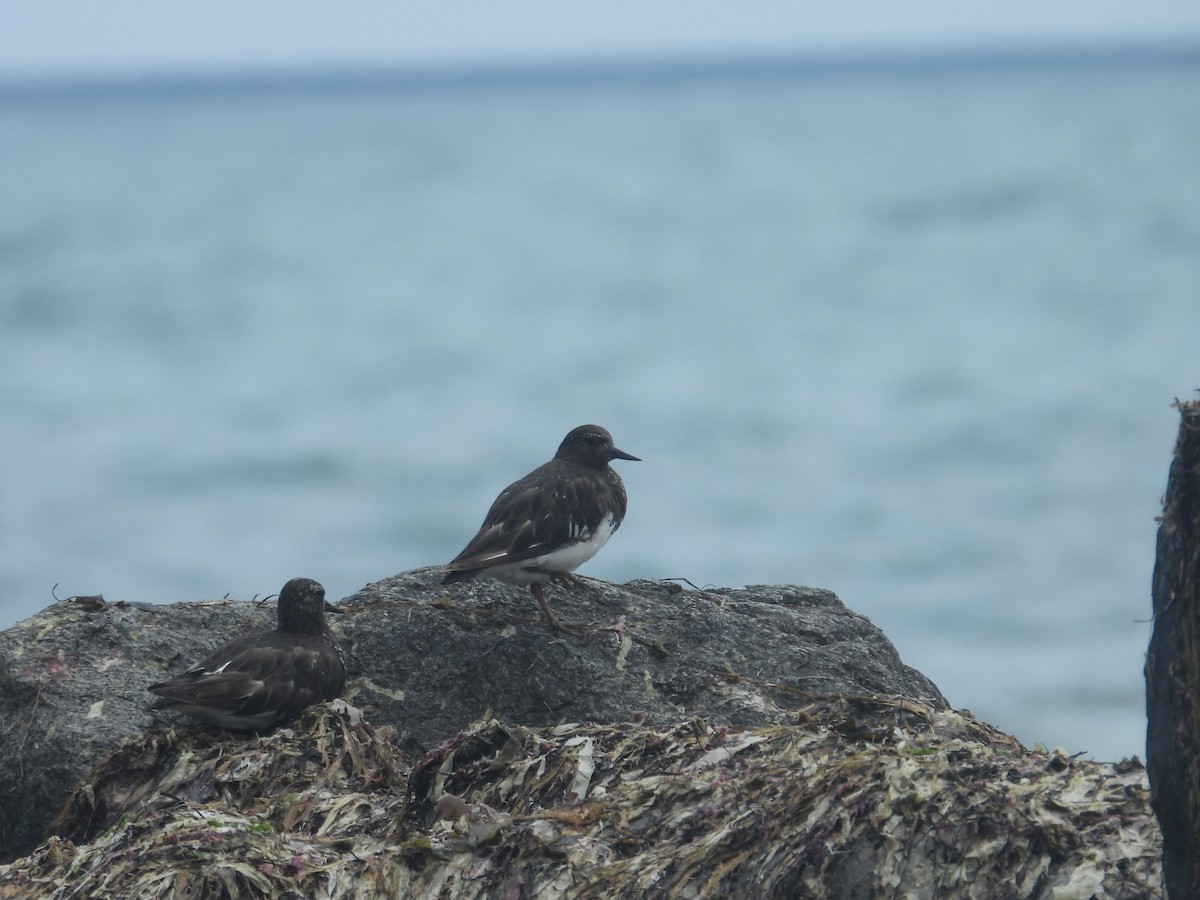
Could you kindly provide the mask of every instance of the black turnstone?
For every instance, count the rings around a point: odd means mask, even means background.
[[[325,611],[341,612],[326,602],[324,588],[317,581],[296,577],[283,586],[277,602],[277,629],[243,636],[225,643],[200,662],[170,680],[149,686],[149,690],[163,698],[155,702],[150,709],[175,709],[218,727],[235,730],[267,731],[287,721],[312,704],[339,696],[346,680],[343,655],[324,618]]]
[[[489,510],[478,533],[446,569],[442,584],[469,580],[481,575],[518,585],[528,585],[551,627],[567,631],[552,613],[544,597],[542,585],[550,580],[575,585],[582,583],[569,574],[596,554],[621,524],[627,505],[626,491],[618,474],[608,465],[612,459],[640,460],[614,447],[610,433],[598,425],[583,425],[572,430],[562,441],[554,458],[502,491]]]

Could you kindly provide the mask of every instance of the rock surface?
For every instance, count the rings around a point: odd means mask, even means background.
[[[739,589],[686,590],[674,582],[635,581],[621,586],[590,580],[585,590],[551,590],[549,599],[562,620],[595,624],[578,638],[547,630],[529,593],[488,580],[442,587],[439,569],[422,569],[374,583],[339,604],[346,614],[331,621],[346,651],[350,680],[346,696],[374,726],[394,727],[399,748],[415,759],[479,719],[490,717],[534,729],[587,721],[663,726],[696,717],[716,725],[763,726],[785,722],[803,705],[821,697],[904,697],[943,710],[947,702],[929,679],[903,664],[885,635],[827,591],[788,586],[755,586]],[[147,685],[179,672],[207,650],[233,636],[273,624],[273,607],[235,599],[155,606],[83,600],[58,603],[0,634],[0,862],[29,853],[42,841],[47,825],[78,780],[123,740],[159,724],[147,711]]]
[[[1152,791],[1152,802],[1164,835],[1164,871],[1170,898],[1194,898],[1200,896],[1200,662],[1200,402],[1176,403],[1182,419],[1170,471],[1158,539],[1152,589],[1154,626],[1146,661],[1147,705],[1147,765]]]

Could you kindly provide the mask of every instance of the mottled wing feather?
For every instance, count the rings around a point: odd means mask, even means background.
[[[479,532],[456,558],[446,567],[448,572],[475,572],[492,566],[524,561],[588,538],[609,510],[614,511],[614,532],[625,512],[625,496],[604,479],[600,493],[595,493],[596,481],[580,479],[578,469],[554,460],[505,489],[493,503]],[[586,485],[586,493],[580,491]]]

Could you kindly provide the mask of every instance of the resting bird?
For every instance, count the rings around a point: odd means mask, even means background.
[[[149,690],[161,697],[150,709],[175,709],[220,728],[247,731],[267,731],[287,721],[315,702],[337,698],[345,684],[345,667],[342,653],[324,618],[325,611],[341,612],[326,602],[324,588],[314,580],[295,577],[282,587],[277,604],[277,628],[241,637],[221,645],[200,662],[170,680],[149,686]]]
[[[622,480],[608,464],[612,459],[640,460],[614,447],[610,432],[598,425],[583,425],[572,430],[562,441],[553,459],[503,490],[491,506],[478,533],[446,569],[443,585],[483,576],[492,577],[513,585],[528,585],[550,627],[568,632],[553,614],[543,595],[543,584],[552,580],[575,585],[582,583],[569,574],[595,555],[619,527],[626,513],[627,497]]]

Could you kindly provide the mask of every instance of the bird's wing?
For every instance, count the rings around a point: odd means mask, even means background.
[[[155,704],[155,709],[181,705],[203,707],[241,716],[251,716],[276,711],[282,716],[298,711],[316,702],[338,696],[344,683],[344,667],[340,659],[335,660],[321,647],[294,643],[294,636],[279,638],[274,635],[238,640],[220,648],[203,661],[170,680],[150,687],[151,691],[163,698]]]
[[[560,548],[589,538],[611,506],[608,485],[598,497],[594,492],[595,482],[579,480],[571,470],[547,464],[504,490],[493,503],[480,530],[461,553],[446,567],[450,572],[475,570],[532,559]],[[579,490],[586,484],[588,491]]]

